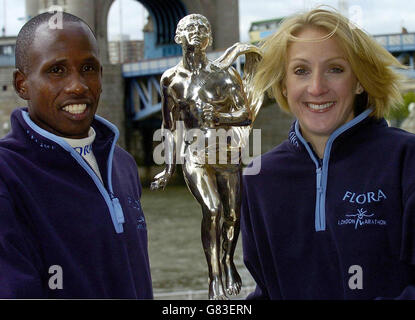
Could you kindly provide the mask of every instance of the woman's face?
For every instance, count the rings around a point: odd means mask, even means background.
[[[290,110],[298,119],[303,136],[309,141],[316,139],[327,138],[338,128],[355,117],[353,111],[355,96],[358,84],[357,80],[347,59],[345,54],[334,36],[323,41],[319,40],[311,42],[300,41],[291,43],[288,49],[285,85],[284,89]],[[325,30],[311,27],[301,31],[296,37],[306,39],[318,39],[328,34]]]

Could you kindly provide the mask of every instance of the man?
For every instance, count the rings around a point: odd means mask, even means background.
[[[12,131],[0,143],[0,298],[131,298],[146,299],[153,298],[147,248],[147,233],[140,202],[141,188],[135,162],[132,157],[115,144],[119,134],[116,127],[102,118],[95,116],[101,91],[102,67],[100,63],[96,38],[85,22],[71,14],[63,13],[63,29],[49,29],[50,13],[44,13],[30,20],[19,33],[16,44],[16,70],[14,74],[14,84],[17,94],[23,99],[28,101],[28,109],[16,109],[11,116]]]
[[[207,18],[198,14],[190,14],[178,22],[175,40],[183,48],[183,59],[178,65],[166,71],[161,78],[161,83],[163,114],[163,128],[176,132],[176,121],[184,121],[184,137],[176,136],[177,139],[185,138],[183,171],[185,180],[190,191],[202,207],[202,242],[208,266],[209,276],[209,299],[226,299],[226,294],[235,295],[239,293],[241,288],[241,280],[233,261],[234,253],[239,233],[239,228],[241,177],[241,164],[239,156],[235,159],[232,149],[232,139],[224,139],[222,145],[209,138],[215,137],[216,129],[222,129],[222,132],[232,132],[233,127],[247,126],[251,124],[252,116],[241,78],[236,70],[228,65],[209,61],[206,55],[206,49],[212,42],[211,28]],[[176,162],[175,155],[176,143],[171,134],[166,141],[166,152],[168,159],[166,168],[151,185],[152,189],[164,188],[174,172]],[[208,147],[197,150],[192,150],[190,133],[199,130],[202,135],[203,145]],[[253,51],[252,47],[238,45],[240,52],[234,47],[225,54],[225,60],[230,60],[237,54]],[[225,284],[222,280],[222,272],[225,277]]]

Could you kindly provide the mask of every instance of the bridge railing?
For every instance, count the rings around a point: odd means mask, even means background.
[[[387,50],[391,52],[395,52],[414,51],[415,49],[415,33],[408,33],[404,34],[393,34],[377,35],[373,36],[377,42],[387,49]]]
[[[148,76],[155,75],[159,75],[168,69],[178,64],[181,60],[183,56],[175,56],[173,57],[169,57],[157,59],[153,59],[145,60],[137,62],[123,64],[122,69],[123,77],[127,78]],[[208,52],[207,56],[209,60],[214,60],[220,57],[226,51],[222,50],[220,51],[216,51]],[[240,61],[243,63],[243,60]]]

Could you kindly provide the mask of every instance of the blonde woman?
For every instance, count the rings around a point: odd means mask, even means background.
[[[383,117],[401,98],[398,86],[399,77],[390,67],[402,67],[398,61],[364,32],[338,13],[319,8],[286,19],[275,34],[263,44],[264,55],[256,76],[256,90],[260,92],[271,91],[281,108],[293,114],[296,118],[286,141],[261,157],[261,174],[244,177],[244,195],[241,224],[245,263],[257,284],[256,290],[248,298],[267,299],[336,299],[415,298],[415,135],[389,127]]]

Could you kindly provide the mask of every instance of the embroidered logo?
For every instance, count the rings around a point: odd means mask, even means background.
[[[299,145],[296,134],[294,131],[291,131],[289,134],[289,138],[290,142],[298,148],[299,146]]]
[[[78,152],[81,156],[85,156],[89,154],[90,152],[91,154],[92,148],[92,144],[88,145],[87,145],[83,147],[82,146],[80,147],[75,147],[74,150]]]
[[[346,191],[344,195],[342,200],[344,201],[348,201],[350,203],[356,203],[361,205],[366,203],[377,202],[381,202],[383,198],[384,199],[386,200],[387,198],[384,192],[380,189],[379,188],[377,192],[370,192],[358,194],[354,193],[355,192]]]
[[[384,220],[371,218],[375,215],[373,213],[369,213],[363,208],[357,209],[357,213],[352,213],[344,215],[348,218],[338,220],[338,225],[341,225],[354,224],[356,230],[359,226],[370,225],[387,225],[387,222]]]
[[[146,229],[146,223],[144,217],[145,216],[141,216],[138,218],[137,225],[137,229]]]
[[[146,229],[146,224],[140,201],[135,199],[131,197],[129,197],[127,198],[129,207],[136,209],[138,212],[137,229]]]
[[[28,130],[27,129],[26,133],[30,138],[30,139],[41,147],[41,148],[55,150],[56,147],[53,145],[46,144],[45,142],[41,141],[40,141]]]

